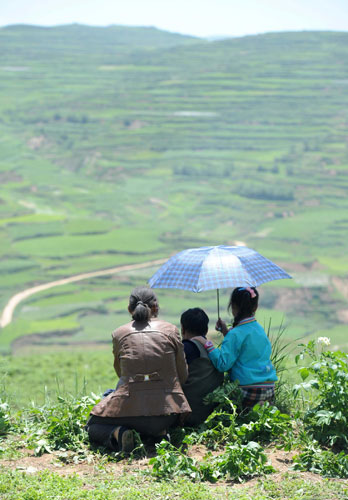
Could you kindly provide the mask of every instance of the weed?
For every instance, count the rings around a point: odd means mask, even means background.
[[[258,443],[250,442],[244,445],[238,442],[226,446],[224,453],[214,457],[210,452],[205,455],[202,462],[200,462],[186,455],[181,448],[176,448],[166,441],[162,441],[157,447],[157,456],[149,460],[151,465],[153,465],[152,474],[158,478],[164,478],[178,476],[188,476],[194,481],[202,480],[205,481],[215,482],[221,478],[227,478],[238,481],[265,473],[273,472],[274,470],[272,466],[268,464],[267,458],[262,448]]]
[[[230,411],[233,406],[239,406],[241,402],[242,397],[238,382],[232,382],[226,373],[223,384],[210,393],[204,397],[204,403],[208,404],[212,404],[214,403],[218,404],[219,411]]]
[[[224,453],[212,459],[210,465],[212,477],[215,477],[218,473],[220,477],[226,477],[235,480],[241,481],[247,478],[253,477],[257,475],[269,473],[274,471],[273,467],[270,465],[262,447],[257,442],[250,441],[245,445],[238,442],[226,446]]]
[[[48,403],[41,407],[37,408],[31,408],[26,415],[26,422],[25,426],[28,436],[28,442],[29,446],[35,449],[35,454],[40,455],[45,452],[49,453],[53,450],[64,450],[80,451],[84,444],[88,442],[84,428],[90,412],[93,407],[99,399],[96,395],[92,394],[89,396],[85,396],[77,400],[73,398],[58,396],[56,405],[51,405]]]
[[[278,379],[276,386],[274,402],[276,406],[284,412],[290,413],[290,412],[293,407],[293,398],[290,387],[285,378],[287,368],[286,365],[286,361],[290,353],[294,350],[295,346],[296,340],[285,340],[284,335],[285,337],[286,328],[283,324],[283,318],[281,321],[280,325],[275,333],[272,332],[272,318],[270,318],[267,327],[265,325],[265,330],[272,346],[271,361],[276,371]]]
[[[307,471],[323,475],[324,477],[339,478],[348,478],[348,456],[343,450],[339,453],[335,453],[329,450],[324,450],[320,448],[317,442],[313,440],[306,450],[294,457],[294,470]]]
[[[255,405],[254,408],[243,417],[246,421],[235,429],[236,434],[243,443],[255,440],[266,443],[275,440],[293,439],[293,428],[291,418],[288,414],[281,413],[275,406],[270,406],[268,402],[263,405]]]
[[[193,481],[201,479],[201,475],[199,465],[195,459],[189,457],[183,452],[181,447],[177,448],[172,445],[168,442],[163,440],[156,446],[157,456],[150,459],[149,463],[153,466],[152,475],[158,478],[165,478],[177,476],[189,476]]]

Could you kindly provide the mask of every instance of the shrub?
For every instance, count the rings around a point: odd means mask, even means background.
[[[29,435],[28,441],[31,446],[35,448],[35,454],[40,455],[45,452],[49,453],[53,450],[66,450],[79,451],[86,440],[86,433],[84,428],[91,410],[98,400],[97,396],[92,394],[89,396],[85,396],[79,399],[58,396],[56,405],[46,404],[42,407],[30,409],[27,415],[26,429]]]
[[[294,192],[292,188],[288,186],[284,185],[284,186],[277,184],[276,186],[269,184],[264,184],[253,182],[241,182],[237,187],[236,191],[240,196],[249,198],[265,200],[270,200],[289,201],[294,200]]]
[[[236,434],[242,442],[247,442],[252,440],[256,440],[260,442],[269,442],[273,440],[288,439],[292,437],[293,431],[291,417],[287,414],[282,413],[274,406],[270,406],[267,402],[263,406],[255,405],[253,409],[245,416],[246,422],[236,428]]]
[[[306,345],[302,345],[303,350],[296,358],[296,363],[309,358],[310,362],[308,366],[304,366],[299,369],[303,382],[294,387],[294,394],[298,394],[300,390],[309,391],[315,390],[315,400],[311,407],[304,413],[303,421],[306,429],[320,444],[327,446],[335,445],[336,449],[348,448],[348,428],[347,424],[348,418],[348,354],[339,351],[335,352],[324,351],[322,347],[318,349],[318,342],[311,341]],[[328,345],[329,339],[323,338],[317,340],[323,345]],[[313,379],[307,380],[311,374]]]
[[[274,472],[273,467],[268,462],[267,456],[265,454],[262,447],[256,442],[250,441],[245,445],[238,442],[226,446],[224,453],[212,459],[209,465],[213,472],[218,472],[219,476],[226,477],[231,479],[240,481],[244,479],[253,477],[262,473],[267,473]],[[210,479],[208,475],[207,479]]]

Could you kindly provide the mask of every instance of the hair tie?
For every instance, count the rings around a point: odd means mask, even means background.
[[[256,297],[256,293],[255,292],[252,288],[248,287],[244,288],[250,293],[251,297],[251,298],[255,298]]]
[[[136,308],[139,304],[142,305],[146,305],[142,302],[144,301],[139,300],[136,304]]]

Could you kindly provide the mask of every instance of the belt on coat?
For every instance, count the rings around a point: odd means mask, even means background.
[[[162,380],[158,373],[159,372],[153,372],[149,374],[136,374],[135,376],[131,377],[129,377],[129,381],[132,382],[145,382],[149,381]]]

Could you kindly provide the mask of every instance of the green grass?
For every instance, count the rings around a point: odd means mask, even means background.
[[[108,388],[115,388],[118,379],[112,367],[113,359],[111,349],[111,337],[109,337],[110,345],[107,349],[80,350],[76,352],[72,349],[68,352],[62,348],[56,348],[55,352],[30,354],[11,357],[0,357],[1,377],[0,384],[1,396],[7,395],[13,408],[21,409],[33,402],[34,406],[38,406],[55,399],[57,395],[63,395],[70,394],[76,397],[93,392],[100,395]]]
[[[79,324],[76,320],[74,315],[61,318],[57,318],[38,321],[28,321],[20,318],[18,321],[14,321],[9,325],[1,330],[1,334],[2,336],[1,349],[3,353],[7,353],[10,349],[11,343],[16,339],[23,336],[23,331],[27,335],[46,335],[48,339],[50,335],[55,334],[64,335],[79,329]]]
[[[171,482],[161,481],[155,482],[148,479],[143,474],[135,472],[132,476],[128,474],[122,474],[115,478],[105,478],[105,471],[95,472],[93,477],[63,476],[47,471],[30,474],[20,471],[10,471],[2,469],[1,474],[0,491],[2,500],[41,500],[61,498],[69,498],[69,500],[91,499],[95,500],[112,500],[116,498],[121,500],[179,498],[183,500],[207,500],[213,498],[217,500],[223,499],[236,500],[309,500],[343,500],[347,494],[347,486],[343,483],[328,481],[321,481],[316,483],[288,474],[284,475],[279,482],[268,479],[262,479],[253,487],[246,486],[236,488],[230,485],[216,487],[204,484],[195,484],[186,479]]]
[[[156,252],[162,245],[155,240],[151,241],[148,236],[148,232],[139,230],[136,231],[123,228],[106,234],[99,234],[97,238],[93,235],[83,235],[52,236],[48,238],[41,237],[39,246],[37,238],[29,239],[14,243],[13,246],[14,250],[21,254],[27,253],[34,256],[62,258],[66,256],[72,256],[89,254],[97,252],[101,253],[106,252],[123,252],[147,254],[151,252]],[[139,239],[142,241],[141,248],[137,249],[137,243]],[[133,252],[129,249],[134,248]]]

